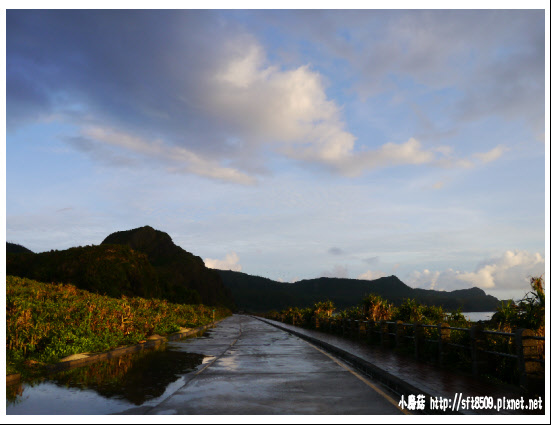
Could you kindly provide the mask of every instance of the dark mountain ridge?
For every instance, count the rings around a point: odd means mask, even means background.
[[[157,276],[154,269],[149,262],[145,254],[137,252],[126,246],[94,246],[76,247],[59,251],[55,250],[35,254],[31,252],[6,253],[6,274],[10,275],[27,278],[43,282],[70,283],[78,287],[89,291],[114,297],[127,296],[138,296],[148,298],[162,298],[162,293]]]
[[[31,250],[21,245],[9,242],[6,242],[6,253],[34,253]]]
[[[36,254],[20,245],[7,242],[6,267],[7,274],[48,282],[70,283],[87,290],[115,296],[140,296],[150,298],[163,298],[176,303],[217,305],[257,312],[283,309],[287,307],[308,307],[319,301],[332,300],[339,309],[355,306],[369,293],[377,294],[397,305],[408,297],[424,304],[442,306],[446,311],[461,308],[465,311],[492,311],[497,308],[499,300],[478,288],[456,290],[451,292],[411,288],[395,276],[384,277],[371,281],[352,279],[328,278],[307,279],[291,284],[238,272],[208,269],[201,258],[190,253],[175,244],[167,233],[156,230],[149,226],[116,232],[106,237],[99,246],[77,247],[62,251],[50,251]]]
[[[117,297],[122,295],[166,299],[175,303],[218,305],[233,309],[234,305],[230,291],[224,286],[220,277],[215,271],[207,268],[201,258],[190,253],[175,245],[167,233],[156,230],[149,226],[110,234],[99,246],[78,247],[59,251],[55,250],[36,254],[17,244],[7,244],[6,265],[6,274],[47,282],[70,283],[85,290]]]
[[[231,292],[225,287],[220,277],[215,270],[207,268],[201,258],[190,253],[175,244],[167,233],[156,230],[149,226],[145,226],[140,228],[124,231],[115,232],[105,238],[101,245],[127,245],[135,250],[146,254],[150,262],[157,272],[160,281],[165,285],[165,289],[173,298],[178,297],[178,293],[182,290],[182,286],[197,293],[204,304],[213,305],[223,305],[229,307],[233,305]]]
[[[365,295],[371,293],[379,295],[397,305],[401,304],[407,298],[414,299],[423,304],[440,306],[449,311],[460,308],[464,311],[493,311],[498,307],[499,300],[478,288],[462,289],[448,292],[415,288],[411,288],[395,276],[384,277],[370,281],[353,279],[331,278],[324,277],[315,279],[302,280],[295,283],[287,283],[277,282],[266,278],[248,275],[244,273],[222,270],[217,270],[225,284],[232,292],[237,308],[245,310],[263,312],[271,310],[280,310],[291,306],[303,308],[312,306],[316,302],[326,300],[332,300],[339,309],[351,307],[359,304]]]

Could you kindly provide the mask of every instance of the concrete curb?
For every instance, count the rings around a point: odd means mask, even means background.
[[[130,346],[120,347],[106,352],[91,355],[85,358],[66,361],[46,366],[46,374],[54,373],[82,366],[100,361],[118,357],[123,355],[153,348],[169,341],[174,341],[193,336],[215,326],[227,318],[219,320],[188,331],[174,333],[156,340],[150,340],[143,343]],[[6,385],[13,385],[19,383],[21,378],[20,374],[6,375]]]
[[[407,396],[411,394],[417,395],[423,394],[427,400],[438,395],[432,394],[425,389],[419,388],[400,378],[385,371],[377,366],[342,349],[332,345],[326,342],[302,333],[298,331],[281,326],[275,323],[256,316],[250,316],[270,325],[292,334],[324,349],[357,368],[370,377],[386,386],[398,395],[403,395],[407,401]],[[436,414],[464,414],[468,412],[444,412],[440,411]],[[424,411],[418,411],[427,414],[431,414],[429,409]]]
[[[6,385],[12,385],[17,383],[20,381],[21,375],[19,374],[12,374],[6,376]]]

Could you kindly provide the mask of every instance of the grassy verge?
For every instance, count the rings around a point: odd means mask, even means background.
[[[39,374],[45,365],[55,363],[68,355],[86,352],[102,352],[124,345],[136,344],[155,334],[164,335],[179,331],[180,327],[191,328],[210,323],[213,318],[213,308],[202,305],[173,304],[164,300],[136,298],[125,298],[117,299],[91,293],[66,284],[49,284],[12,276],[6,276],[6,352],[7,374],[21,373],[24,378]],[[215,308],[215,320],[231,315],[229,310],[222,308]]]

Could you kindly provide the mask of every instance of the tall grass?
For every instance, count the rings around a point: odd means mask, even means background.
[[[86,352],[101,352],[123,345],[131,345],[142,341],[152,334],[166,334],[179,331],[181,327],[189,328],[203,325],[213,321],[213,308],[202,305],[173,304],[164,300],[124,297],[117,299],[91,293],[69,284],[50,284],[19,277],[6,276],[6,339],[7,373],[20,372],[25,373],[42,365],[53,363],[68,355]],[[221,318],[232,314],[228,309],[216,308],[215,319]]]

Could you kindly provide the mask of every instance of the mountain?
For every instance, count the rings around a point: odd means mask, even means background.
[[[230,290],[225,287],[220,276],[213,270],[207,268],[202,259],[175,245],[168,234],[146,226],[140,228],[112,233],[98,246],[77,247],[59,251],[55,250],[35,254],[16,244],[7,244],[6,265],[6,274],[47,282],[71,283],[82,289],[114,297],[127,296],[136,296],[165,299],[174,303],[197,304],[201,303],[212,306],[223,306],[231,309],[235,307]]]
[[[207,268],[201,258],[190,253],[175,244],[167,233],[156,230],[149,226],[145,226],[135,229],[116,232],[105,238],[101,245],[126,245],[136,251],[146,254],[149,261],[156,271],[166,297],[174,302],[178,302],[192,294],[197,294],[196,300],[208,305],[219,305],[233,308],[232,294],[224,285],[219,275],[213,270]]]
[[[117,297],[122,295],[152,298],[163,298],[176,303],[217,305],[257,312],[283,309],[290,306],[308,307],[319,301],[332,300],[339,309],[357,305],[365,295],[372,293],[380,295],[395,304],[399,304],[408,297],[428,305],[439,305],[448,311],[461,307],[463,311],[491,311],[497,308],[499,301],[478,288],[463,289],[449,292],[411,288],[395,276],[383,277],[372,281],[334,278],[320,278],[300,281],[293,284],[278,282],[265,278],[238,272],[208,269],[201,258],[190,253],[175,244],[167,233],[145,226],[135,229],[116,232],[106,237],[101,245],[72,248],[62,251],[53,251],[35,254],[20,245],[7,242],[6,267],[7,274],[34,279],[39,281],[71,283],[83,289]]]
[[[134,251],[126,246],[87,246],[85,247],[76,247],[60,251],[55,250],[36,254],[30,252],[8,252],[6,256],[6,275],[24,277],[43,282],[70,283],[82,289],[114,297],[127,296],[138,296],[148,298],[159,298],[163,296],[156,273],[145,254]]]
[[[9,242],[6,242],[6,253],[33,253],[32,251],[21,245]]]
[[[412,288],[408,286],[395,276],[383,277],[372,281],[351,279],[333,278],[321,278],[304,280],[294,283],[287,283],[277,282],[266,278],[248,275],[244,273],[222,270],[217,270],[224,283],[231,291],[238,309],[256,312],[263,312],[271,310],[280,310],[291,306],[303,308],[312,306],[317,301],[330,300],[334,302],[337,308],[342,309],[358,305],[364,296],[370,293],[377,294],[397,305],[407,298],[414,299],[423,304],[441,306],[446,310],[455,310],[460,307],[465,311],[492,311],[497,308],[499,300],[478,288],[463,289],[449,292]]]

